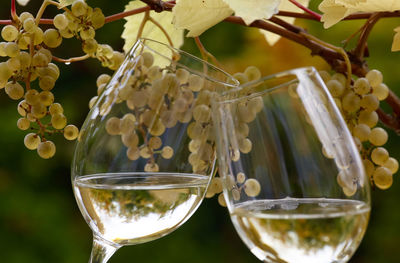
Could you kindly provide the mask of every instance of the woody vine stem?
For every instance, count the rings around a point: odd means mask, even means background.
[[[226,22],[265,30],[274,33],[308,48],[313,56],[317,55],[324,59],[336,72],[340,72],[346,74],[351,80],[350,72],[355,75],[360,77],[365,76],[369,69],[365,59],[369,55],[367,43],[369,35],[379,20],[383,18],[394,17],[400,17],[400,12],[391,12],[369,13],[356,14],[346,17],[345,20],[354,20],[365,19],[366,21],[360,30],[349,38],[353,38],[359,35],[355,49],[343,52],[343,48],[334,46],[307,33],[306,29],[290,24],[279,18],[279,16],[305,19],[315,21],[320,21],[321,15],[303,6],[295,0],[288,0],[306,13],[302,13],[281,11],[275,16],[267,20],[257,20],[247,26],[241,17],[235,16],[231,16],[223,20]],[[148,0],[140,0],[148,6],[112,15],[106,17],[105,23],[109,23],[123,18],[129,16],[146,12],[147,13],[151,10],[158,12],[171,11],[176,1]],[[379,117],[383,124],[400,134],[400,99],[391,90],[386,101],[392,109],[391,115],[380,109],[378,111]],[[16,12],[15,0],[11,0],[11,20],[0,20],[0,24],[11,24],[18,19]],[[196,44],[200,49],[203,56],[209,56],[215,63],[215,59],[206,51],[199,38],[196,38]],[[54,57],[54,60],[64,62],[73,62],[83,60],[88,56],[76,57],[78,58],[63,59]],[[52,24],[54,20],[50,19],[40,18],[40,24]],[[350,62],[351,68],[347,67]],[[349,39],[343,42],[348,42]]]

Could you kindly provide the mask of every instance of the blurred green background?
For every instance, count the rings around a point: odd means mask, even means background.
[[[70,263],[87,262],[91,245],[91,232],[82,217],[73,197],[70,180],[70,165],[74,144],[56,136],[57,154],[52,160],[41,160],[36,153],[23,148],[23,140],[25,133],[17,129],[16,122],[19,117],[16,110],[17,102],[10,100],[4,91],[0,91],[0,117],[1,121],[0,142],[0,262],[11,263],[24,263],[49,262]],[[192,218],[178,230],[164,238],[145,244],[123,248],[111,259],[110,263],[127,262],[193,262],[228,263],[258,262],[237,236],[232,226],[226,210],[218,205],[216,199],[206,200]],[[243,70],[250,65],[258,66],[264,75],[296,67],[313,65],[321,69],[328,67],[320,58],[311,58],[308,49],[282,39],[274,47],[270,47],[256,30],[223,23],[208,31],[202,37],[203,43],[222,63],[230,73]],[[400,211],[399,207],[400,183],[396,174],[393,187],[386,191],[375,190],[372,194],[373,206],[370,224],[363,242],[350,263],[399,263],[398,246],[400,242]],[[68,66],[60,65],[62,74],[54,91],[57,101],[63,104],[67,116],[71,122],[81,125],[88,111],[88,101],[96,92],[95,80],[100,73],[107,72],[94,59]],[[394,91],[400,94],[400,83],[399,70],[400,53],[391,53],[390,50],[393,33],[392,29],[400,23],[397,19],[386,19],[381,21],[372,33],[369,43],[371,57],[368,61],[371,67],[381,70],[384,74],[384,80]],[[319,23],[299,21],[314,35],[338,45],[361,26],[363,22],[344,22],[328,30],[323,30]],[[97,32],[99,42],[111,44],[115,49],[121,49],[123,42],[120,37],[123,27],[123,20],[107,25]],[[128,1],[112,1],[101,0],[89,2],[102,8],[106,15],[120,12]],[[77,41],[66,41],[54,54],[61,57],[76,56],[83,53]],[[388,145],[391,155],[400,160],[400,138],[391,132]],[[3,3],[0,10],[1,19],[9,18],[9,6]],[[194,53],[198,53],[193,44],[193,40],[187,39],[184,48]],[[38,9],[39,0],[32,0],[28,7],[32,11]],[[314,7],[321,1],[311,1]],[[46,12],[48,18],[52,12]]]

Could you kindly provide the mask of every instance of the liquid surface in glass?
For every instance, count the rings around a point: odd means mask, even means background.
[[[107,240],[122,245],[138,244],[156,239],[173,231],[186,221],[197,208],[202,201],[209,177],[200,175],[159,173],[154,174],[148,173],[130,174],[122,173],[116,174],[110,173],[108,174],[99,174],[76,177],[73,183],[76,198],[83,215],[94,233]]]
[[[367,227],[370,211],[370,207],[364,203],[359,201],[320,198],[312,199],[304,199],[286,198],[278,200],[268,200],[248,201],[236,206],[231,216],[233,223],[242,239],[255,255],[261,260],[266,262],[293,263],[319,263],[346,262],[354,253],[361,241]]]

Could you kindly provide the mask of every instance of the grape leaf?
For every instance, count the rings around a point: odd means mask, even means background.
[[[17,0],[17,3],[22,6],[26,6],[30,0]]]
[[[188,37],[195,37],[201,35],[205,31],[216,24],[220,22],[233,13],[233,10],[222,0],[177,0],[175,5],[172,11],[174,17],[173,22],[176,27],[180,29],[189,29]]]
[[[279,9],[281,11],[285,11],[296,12],[300,9],[288,0],[282,0],[280,4]],[[275,44],[275,43],[282,37],[278,35],[264,30],[260,29],[260,31],[265,37],[268,42],[271,46]],[[289,17],[278,17],[281,19],[291,24],[293,24],[295,20],[295,18]],[[298,0],[299,3],[307,7],[309,4],[310,0]]]
[[[332,26],[347,16],[354,13],[363,12],[383,12],[387,11],[391,12],[395,11],[400,10],[400,1],[396,0],[325,0],[319,5],[319,9],[323,12],[323,15],[321,21],[324,22],[324,27],[327,28]]]
[[[400,51],[400,26],[394,29],[395,33],[396,32],[393,40],[392,49],[393,53],[395,51]]]
[[[183,29],[176,29],[172,23],[173,15],[171,12],[165,12],[157,13],[154,11],[149,11],[152,18],[162,25],[170,37],[174,47],[176,48],[180,48],[184,42]],[[137,40],[138,31],[141,23],[145,14],[143,13],[130,16],[125,18],[126,22],[124,26],[124,30],[121,37],[125,40],[124,49],[125,52],[128,52]],[[164,34],[161,29],[156,26],[150,21],[148,21],[144,28],[141,36],[147,38],[158,41],[164,43],[169,44],[167,38]],[[140,8],[146,6],[146,4],[140,1],[132,1],[125,7],[125,11]],[[163,54],[163,50],[158,49],[159,52]],[[161,65],[161,63],[153,63]]]
[[[61,9],[62,8],[73,4],[73,2],[77,1],[75,0],[58,0],[58,1],[60,4],[59,8]]]
[[[243,18],[244,22],[248,25],[258,19],[268,19],[278,12],[278,7],[281,1],[282,0],[245,0],[247,1],[239,0],[222,0],[227,4],[228,4],[231,9],[234,10],[236,16],[239,16]]]

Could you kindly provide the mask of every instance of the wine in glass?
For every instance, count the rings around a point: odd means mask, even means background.
[[[339,111],[315,69],[311,68],[301,68],[267,77],[221,94],[213,103],[213,114],[215,121],[220,173],[224,183],[224,194],[234,226],[241,238],[255,256],[262,261],[272,263],[331,263],[347,262],[358,247],[366,230],[370,212],[370,198],[369,181],[365,173],[358,151]]]
[[[215,161],[213,131],[211,118],[210,99],[215,90],[237,85],[237,81],[224,72],[193,56],[164,44],[147,39],[140,39],[131,50],[122,65],[109,82],[91,110],[82,128],[76,148],[72,168],[72,180],[75,197],[82,213],[94,234],[93,247],[90,262],[106,262],[119,247],[126,245],[132,245],[150,241],[161,237],[175,230],[193,214],[203,199],[214,168]]]

